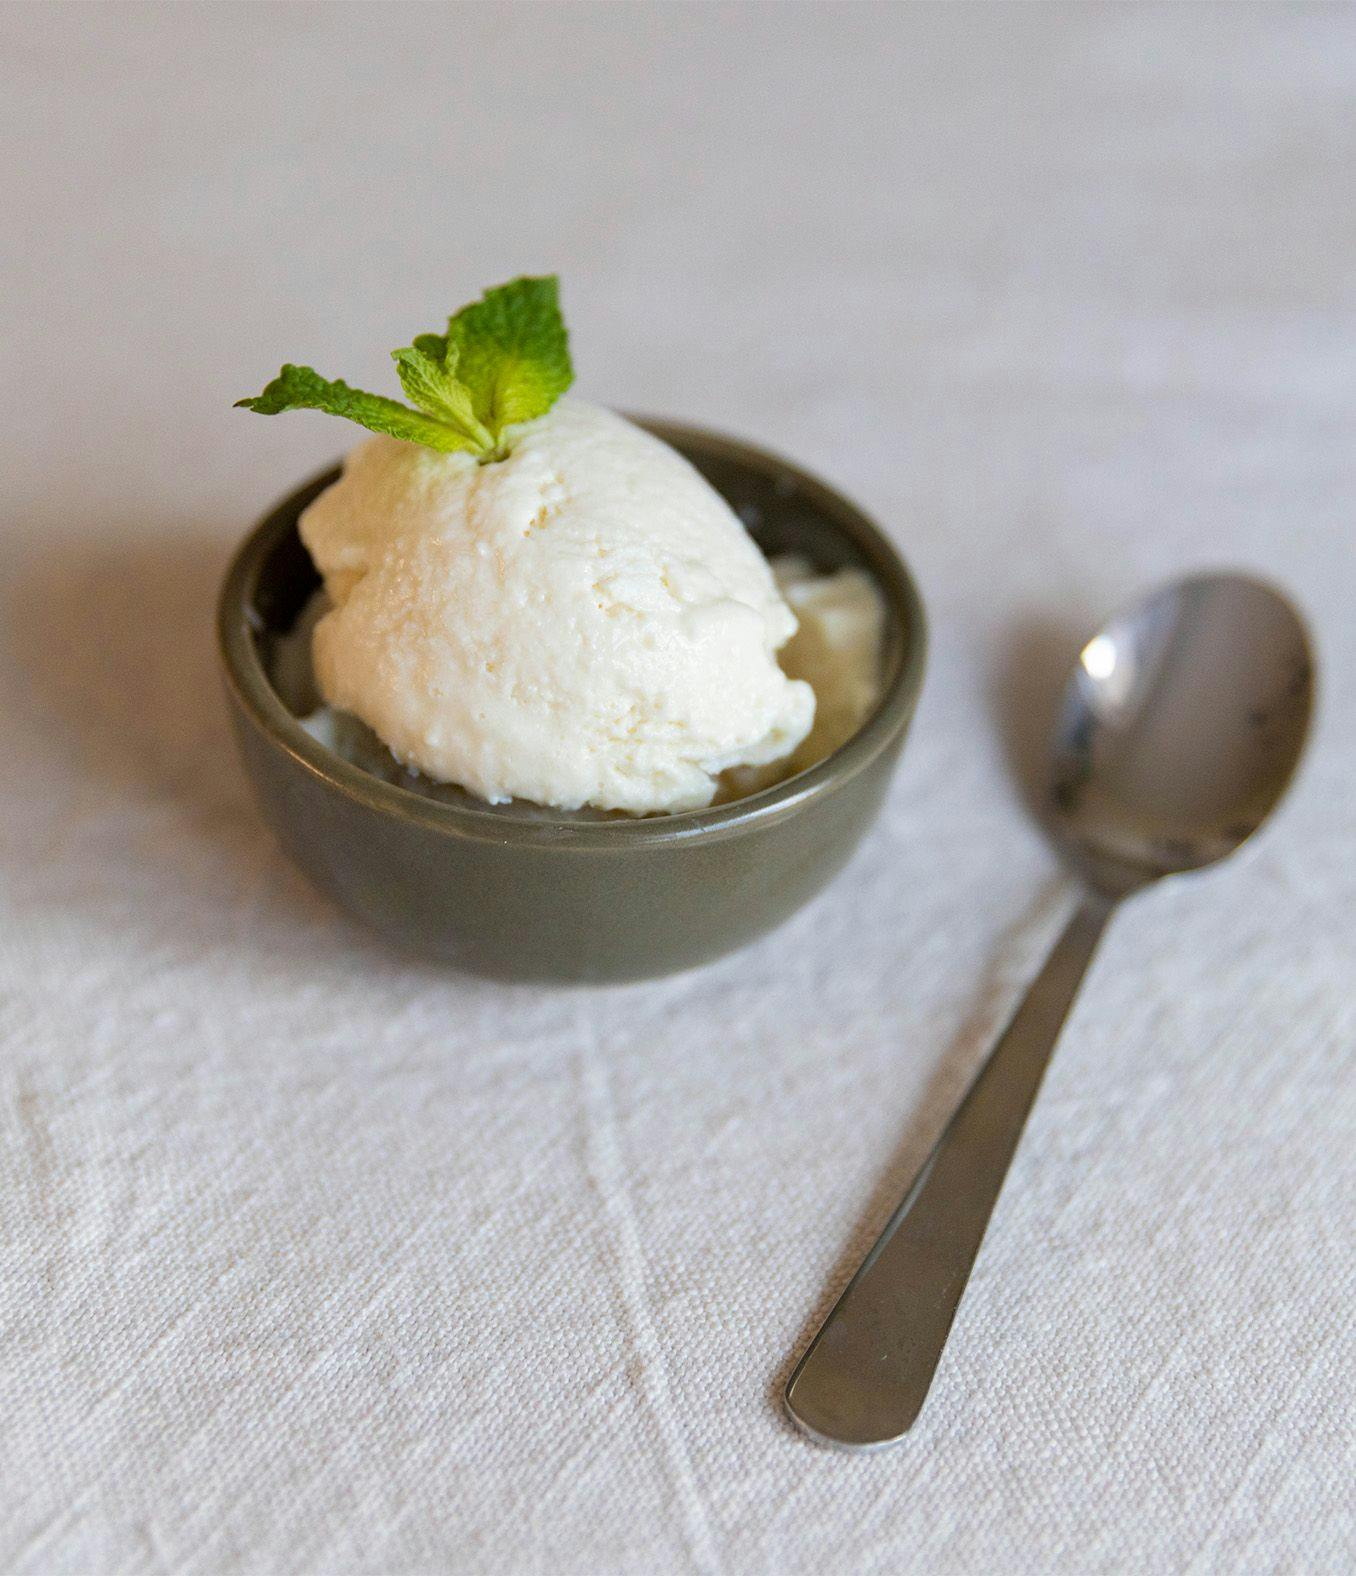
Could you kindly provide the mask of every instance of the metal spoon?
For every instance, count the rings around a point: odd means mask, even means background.
[[[896,1442],[910,1428],[923,1405],[1002,1184],[1058,1036],[1101,934],[1120,901],[1164,876],[1200,869],[1230,854],[1259,827],[1282,796],[1302,752],[1313,704],[1313,659],[1304,624],[1286,600],[1273,588],[1236,574],[1208,574],[1170,585],[1115,620],[1084,647],[1066,689],[1055,730],[1043,808],[1051,835],[1080,882],[1080,900],[1064,931],[892,1218],[797,1366],[786,1387],[785,1403],[795,1424],[823,1443],[863,1451]]]

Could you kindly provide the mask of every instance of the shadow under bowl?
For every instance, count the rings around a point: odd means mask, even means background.
[[[890,541],[862,512],[821,482],[766,451],[689,426],[647,419],[641,423],[683,453],[730,503],[766,554],[799,553],[825,572],[856,564],[871,574],[885,601],[882,695],[874,712],[846,744],[815,766],[767,790],[710,809],[642,818],[574,814],[516,803],[497,807],[458,792],[436,800],[375,778],[313,740],[279,698],[269,678],[271,645],[289,630],[319,581],[296,527],[301,512],[339,473],[327,471],[284,500],[247,538],[227,571],[218,608],[218,634],[233,725],[244,766],[265,818],[288,854],[342,908],[401,947],[495,977],[580,982],[632,981],[695,967],[745,944],[789,918],[841,868],[876,815],[913,714],[923,675],[926,638],[923,608],[912,578]]]

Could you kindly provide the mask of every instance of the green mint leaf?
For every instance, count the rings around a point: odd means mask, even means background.
[[[448,322],[447,353],[457,351],[456,376],[470,391],[475,415],[501,447],[505,429],[545,414],[573,380],[567,333],[559,308],[557,276],[523,277],[485,292],[481,300],[462,309]],[[420,336],[424,342],[436,342],[437,336]]]
[[[342,382],[323,379],[309,367],[286,364],[259,396],[235,402],[239,406],[268,416],[292,409],[311,408],[344,417],[368,429],[445,452],[461,450],[478,450],[481,446],[458,429],[424,412],[412,410],[396,401],[355,389]]]
[[[405,393],[425,413],[462,433],[468,439],[468,445],[485,454],[494,447],[494,439],[476,417],[470,392],[455,374],[457,355],[445,346],[441,357],[437,359],[416,345],[391,352]]]
[[[436,361],[445,363],[448,353],[447,335],[429,334],[416,335],[413,341],[413,348],[418,349]]]
[[[369,429],[445,452],[469,451],[485,462],[506,456],[506,430],[545,414],[573,381],[567,334],[559,308],[557,276],[522,277],[491,290],[450,319],[446,333],[417,335],[411,345],[392,352],[403,389],[418,409],[320,377],[311,368],[287,364],[258,397],[237,401],[237,405],[266,415],[306,407],[345,417]]]

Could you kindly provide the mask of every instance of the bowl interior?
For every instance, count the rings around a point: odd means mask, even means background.
[[[223,604],[223,631],[228,667],[233,665],[232,617],[243,613],[251,673],[233,675],[246,699],[265,697],[268,724],[293,751],[352,786],[355,772],[376,792],[476,816],[580,826],[605,821],[637,830],[659,824],[669,828],[729,819],[731,815],[782,798],[823,777],[845,754],[863,750],[873,732],[883,735],[911,711],[921,679],[925,635],[921,604],[907,568],[879,530],[845,498],[776,456],[706,431],[664,421],[637,417],[640,423],[677,448],[730,503],[766,556],[797,553],[826,573],[851,565],[867,570],[881,590],[886,611],[880,702],[855,736],[825,760],[763,791],[717,807],[643,819],[596,811],[563,812],[520,803],[491,806],[458,788],[437,786],[431,796],[425,784],[415,792],[364,774],[308,736],[270,685],[274,643],[289,632],[319,584],[319,576],[295,528],[298,515],[340,474],[336,468],[310,482],[279,507],[243,551]],[[234,583],[244,609],[231,607]]]

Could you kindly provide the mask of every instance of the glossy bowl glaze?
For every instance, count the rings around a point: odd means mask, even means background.
[[[691,968],[743,945],[788,918],[841,868],[876,814],[915,708],[925,663],[925,617],[913,580],[891,543],[858,508],[814,478],[765,451],[691,427],[647,420],[642,423],[682,452],[733,505],[766,554],[800,553],[827,572],[853,563],[869,571],[883,594],[887,612],[882,696],[874,713],[845,745],[814,767],[762,792],[715,808],[641,819],[572,814],[519,804],[492,806],[465,793],[435,800],[372,777],[315,741],[280,700],[268,678],[269,644],[289,629],[319,580],[296,529],[300,513],[338,474],[332,471],[311,481],[278,506],[245,541],[228,570],[219,601],[218,634],[232,719],[243,762],[265,818],[290,856],[335,902],[399,946],[498,977],[597,982],[633,980]]]

